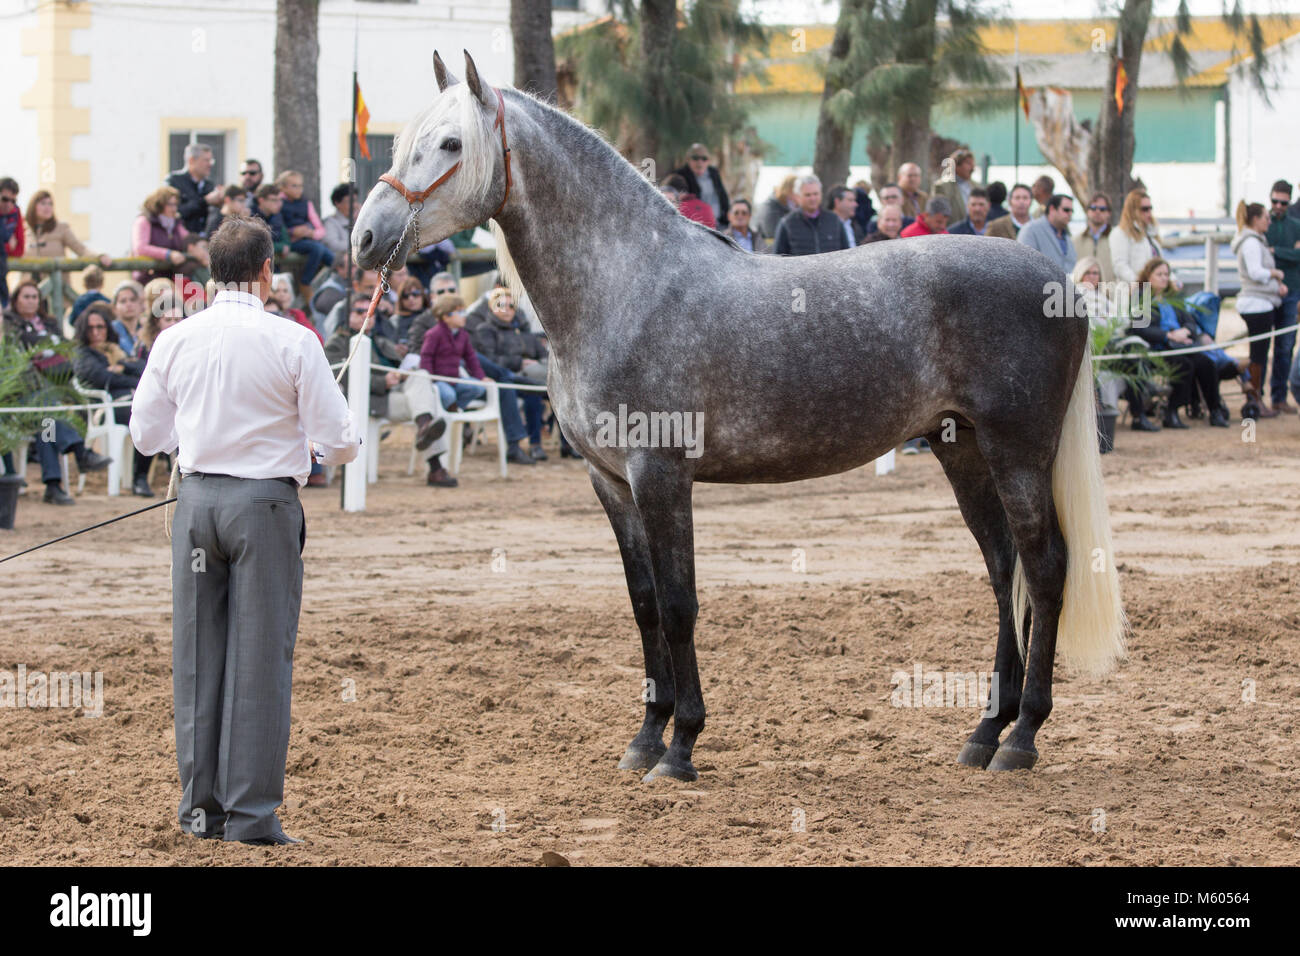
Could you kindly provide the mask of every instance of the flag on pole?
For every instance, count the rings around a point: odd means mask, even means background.
[[[1118,60],[1115,79],[1115,100],[1118,112],[1122,115],[1124,108],[1124,94],[1128,83],[1128,79],[1124,64],[1122,60]]]
[[[1024,86],[1022,80],[1019,66],[1017,65],[1015,69],[1016,83],[1017,91],[1020,105],[1026,118],[1029,119],[1029,107],[1028,92]]]
[[[371,156],[366,139],[366,133],[370,115],[360,90],[358,81],[354,80],[355,86],[356,112],[356,128],[358,140],[358,145],[361,156],[367,160],[371,160]]]

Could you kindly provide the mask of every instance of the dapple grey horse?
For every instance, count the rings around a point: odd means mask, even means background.
[[[982,719],[957,758],[961,764],[993,770],[1029,768],[1037,758],[1035,735],[1050,712],[1054,656],[1089,673],[1104,673],[1123,653],[1126,630],[1101,479],[1087,318],[1059,318],[1046,301],[1068,287],[1062,270],[1023,244],[979,237],[929,236],[804,257],[756,255],[686,218],[600,136],[568,115],[521,92],[490,88],[466,53],[463,83],[434,55],[439,95],[400,135],[389,175],[365,200],[351,237],[357,264],[372,269],[408,251],[414,224],[424,244],[493,218],[500,265],[531,300],[550,340],[549,394],[562,429],[582,454],[618,541],[649,679],[644,722],[618,766],[692,781],[692,749],[706,719],[693,641],[697,616],[692,515],[693,482],[789,482],[858,468],[911,436],[927,436],[983,554],[1000,613],[994,671],[1000,676],[996,713]],[[666,422],[703,420],[702,442],[646,440],[645,428],[625,427],[638,413]],[[668,748],[662,738],[671,716],[675,728]]]

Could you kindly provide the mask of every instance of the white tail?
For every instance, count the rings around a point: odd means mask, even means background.
[[[1052,475],[1053,499],[1068,552],[1067,571],[1057,637],[1057,651],[1063,663],[1080,672],[1097,677],[1109,672],[1124,653],[1128,624],[1122,604],[1100,463],[1090,344],[1085,353],[1066,413]],[[1025,655],[1024,619],[1030,601],[1021,562],[1017,555],[1012,584],[1013,613],[1021,657]]]

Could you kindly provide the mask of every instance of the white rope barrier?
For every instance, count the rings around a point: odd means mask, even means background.
[[[0,408],[0,414],[23,414],[35,412],[85,410],[90,411],[107,408],[130,407],[131,399],[120,399],[110,403],[97,402],[92,404],[48,406],[30,406]]]
[[[371,363],[370,367],[371,371],[395,372],[404,376],[422,377],[434,381],[441,381],[449,383],[483,385],[485,380],[434,375],[422,369],[403,370],[398,368]],[[510,389],[543,392],[547,390],[547,386],[518,383],[494,382],[499,389]],[[348,363],[337,363],[329,367],[337,370]],[[485,381],[493,381],[489,378]]]
[[[1222,342],[1214,342],[1206,345],[1186,347],[1178,349],[1164,350],[1151,349],[1150,355],[1157,357],[1161,357],[1196,353],[1218,349],[1224,349],[1237,345],[1274,337],[1300,328],[1300,323],[1252,336],[1235,338]],[[1113,359],[1131,359],[1139,357],[1141,353],[1109,353],[1092,357],[1093,361],[1101,361]]]

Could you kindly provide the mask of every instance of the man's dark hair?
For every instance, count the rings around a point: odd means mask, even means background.
[[[186,251],[200,242],[209,242],[208,237],[200,233],[188,233],[183,240],[183,246]]]
[[[255,193],[255,198],[260,199],[273,198],[280,195],[282,191],[281,188],[273,183],[266,183],[258,187]]]
[[[223,191],[223,197],[226,199],[232,199],[246,196],[248,191],[240,185],[231,184],[226,186]]]
[[[680,195],[698,195],[690,191],[686,180],[681,174],[673,173],[664,178],[660,185],[673,189]]]
[[[1068,200],[1072,200],[1071,196],[1067,194],[1054,194],[1048,199],[1047,207],[1051,209],[1059,209],[1062,203]]]
[[[16,196],[20,191],[18,183],[12,177],[4,177],[0,179],[0,190],[7,190],[12,191]]]
[[[1088,201],[1089,205],[1093,204],[1099,199],[1104,200],[1108,209],[1110,209],[1113,213],[1114,205],[1107,193],[1100,191],[1092,193]]]
[[[829,201],[826,209],[833,209],[834,205],[844,194],[854,192],[847,186],[842,185],[831,188],[828,195]]]
[[[883,193],[884,189],[898,189],[901,191],[900,185],[896,182],[886,182],[880,189],[879,192]]]
[[[753,207],[751,203],[747,198],[741,197],[732,199],[730,205],[734,206],[742,204],[752,212]]]
[[[1050,191],[1054,186],[1054,181],[1052,177],[1046,175],[1042,175],[1034,181],[1034,186],[1037,187],[1041,186]]]
[[[229,218],[224,221],[210,240],[210,266],[212,279],[219,283],[252,283],[260,277],[263,263],[273,258],[274,248],[270,229],[264,221],[258,218]]]
[[[1008,194],[1006,185],[1000,181],[995,181],[988,186],[987,193],[991,204],[1000,205],[1006,200]]]
[[[1030,193],[1032,198],[1032,191],[1028,185],[1021,183],[1016,183],[1011,188],[1008,194],[1009,195],[1017,190],[1024,190]]]
[[[974,186],[970,189],[968,198],[983,198],[987,200],[989,199],[989,193],[987,189],[978,186]]]
[[[1280,192],[1285,193],[1289,198],[1292,194],[1292,186],[1287,180],[1277,180],[1272,186],[1270,192]]]
[[[344,200],[350,194],[355,197],[358,193],[356,187],[350,183],[344,182],[335,186],[330,194],[330,199],[332,203],[336,205]]]
[[[243,165],[255,165],[258,169],[259,172],[264,172],[264,166],[256,159],[249,158],[244,160]]]

